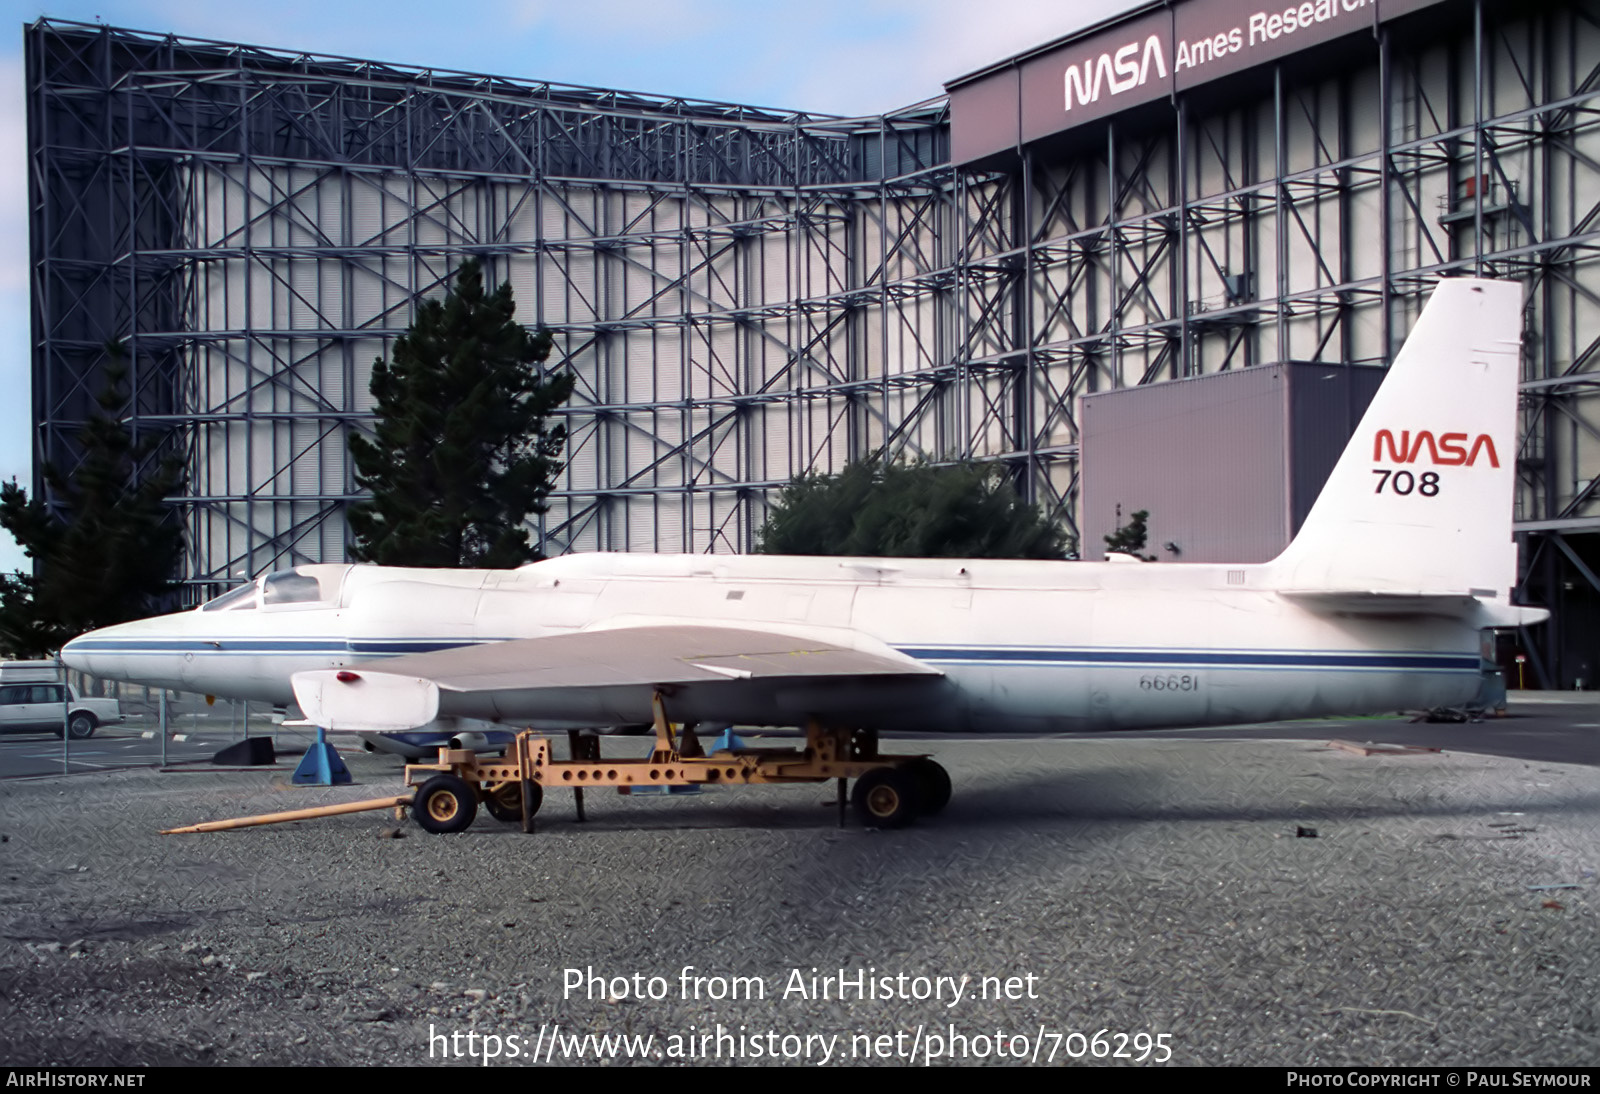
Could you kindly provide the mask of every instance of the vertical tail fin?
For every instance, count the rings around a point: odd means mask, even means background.
[[[1516,283],[1475,279],[1445,279],[1438,284],[1292,544],[1270,565],[1273,585],[1286,592],[1364,592],[1505,597],[1516,578],[1516,553],[1511,530],[1516,451],[1516,407],[1520,354],[1522,288]]]

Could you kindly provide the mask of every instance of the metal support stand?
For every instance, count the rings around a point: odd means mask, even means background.
[[[161,744],[161,764],[164,768],[168,763],[168,737],[169,733],[168,716],[168,690],[164,687],[160,690],[159,703],[159,733]]]
[[[847,779],[841,776],[837,781],[837,805],[838,827],[842,829],[846,826],[847,800]]]
[[[71,690],[65,667],[58,654],[56,661],[57,675],[61,682],[62,716],[61,732],[62,744],[62,775],[70,774],[69,748],[70,734]]]
[[[653,764],[674,765],[682,762],[685,758],[683,741],[692,742],[692,749],[697,758],[703,758],[703,751],[693,731],[693,723],[685,723],[682,737],[668,717],[663,693],[658,691],[653,694],[652,703],[655,743],[649,762]],[[627,792],[631,794],[656,794],[668,796],[700,794],[700,785],[678,783],[630,787]],[[598,750],[590,759],[599,759]]]
[[[353,783],[353,778],[335,749],[326,740],[324,727],[316,728],[316,740],[310,747],[295,771],[291,781],[296,785],[332,786]]]
[[[677,756],[677,744],[671,722],[667,717],[662,694],[658,691],[653,695],[652,704],[655,733],[655,744],[651,759],[652,762],[665,763]]]
[[[532,834],[535,829],[531,799],[534,785],[528,774],[532,766],[529,760],[528,737],[520,734],[516,741],[516,752],[522,777],[520,781],[521,791],[521,825],[523,834]]]
[[[600,758],[599,737],[587,736],[576,730],[568,730],[570,758],[574,761],[598,761]],[[583,787],[574,787],[576,819],[580,824],[586,821]]]

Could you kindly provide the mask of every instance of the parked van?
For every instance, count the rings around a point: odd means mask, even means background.
[[[73,687],[61,683],[57,663],[53,661],[0,662],[0,733],[21,732],[52,732],[59,736],[65,723],[68,734],[74,739],[90,738],[99,726],[123,722],[124,716],[116,699],[86,699],[79,696]]]
[[[0,685],[9,684],[38,683],[55,683],[60,681],[60,664],[52,659],[38,661],[8,661],[0,662]]]

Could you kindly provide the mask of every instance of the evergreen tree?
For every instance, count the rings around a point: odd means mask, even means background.
[[[122,417],[127,408],[126,369],[119,347],[112,346],[105,370],[106,385],[80,435],[81,460],[70,477],[49,465],[42,472],[57,503],[53,509],[14,482],[0,484],[0,523],[35,562],[35,574],[0,575],[0,650],[11,657],[44,658],[69,639],[88,630],[155,614],[173,607],[174,577],[183,553],[182,525],[165,498],[182,491],[185,475],[181,457],[157,455],[165,438],[149,434],[136,443]]]
[[[1150,511],[1140,510],[1132,513],[1127,524],[1121,525],[1112,533],[1103,537],[1108,552],[1117,552],[1129,554],[1146,561],[1156,561],[1156,557],[1139,554],[1146,546],[1148,535],[1147,521]],[[1121,520],[1121,508],[1120,503],[1117,507],[1117,520]]]
[[[759,552],[770,554],[827,555],[882,557],[1011,558],[1062,559],[1068,542],[1062,530],[1019,497],[1000,466],[964,463],[940,467],[923,462],[886,464],[876,457],[849,464],[837,475],[808,474],[797,478],[780,491],[759,534]]]
[[[407,333],[396,340],[391,362],[375,361],[371,383],[377,418],[374,440],[352,435],[349,444],[359,486],[372,492],[372,500],[352,506],[348,520],[358,540],[352,554],[359,559],[388,565],[511,568],[541,557],[529,541],[525,519],[546,509],[544,501],[562,464],[558,460],[566,438],[564,426],[545,427],[545,419],[569,397],[574,381],[570,374],[546,376],[539,366],[548,359],[554,342],[547,330],[533,334],[516,322],[510,283],[486,295],[480,262],[469,258],[459,269],[455,285],[443,299],[422,302]]]

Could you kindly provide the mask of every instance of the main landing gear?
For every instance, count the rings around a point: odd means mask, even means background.
[[[483,760],[472,751],[441,749],[436,763],[407,765],[406,783],[418,786],[412,808],[418,822],[426,831],[443,834],[463,831],[474,821],[480,802],[496,820],[520,824],[530,833],[547,787],[572,788],[580,821],[584,816],[583,790],[613,786],[619,793],[721,785],[808,784],[837,780],[841,824],[844,820],[847,780],[856,780],[850,802],[861,824],[871,828],[898,828],[943,810],[951,797],[951,780],[944,767],[925,755],[880,755],[875,732],[810,723],[804,749],[724,748],[707,755],[691,724],[678,729],[667,719],[663,697],[658,693],[654,700],[656,742],[650,756],[640,759],[601,759],[599,737],[571,733],[570,759],[556,760],[550,738],[524,731],[501,761]]]

